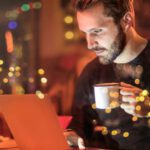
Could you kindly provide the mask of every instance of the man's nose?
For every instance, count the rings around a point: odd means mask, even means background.
[[[86,34],[87,46],[89,50],[92,50],[94,47],[96,42],[95,41],[93,36],[89,34]]]

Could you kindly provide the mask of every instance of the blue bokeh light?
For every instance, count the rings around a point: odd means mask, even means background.
[[[8,24],[8,28],[11,29],[16,29],[18,25],[19,24],[15,21],[10,21]]]

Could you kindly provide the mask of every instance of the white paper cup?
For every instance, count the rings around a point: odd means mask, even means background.
[[[120,102],[119,101],[119,95],[120,97],[119,90],[119,84],[117,83],[104,83],[102,84],[95,84],[94,86],[94,90],[95,100],[96,108],[101,109],[111,108],[115,108],[118,107]]]

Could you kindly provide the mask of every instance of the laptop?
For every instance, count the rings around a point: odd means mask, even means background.
[[[63,134],[63,131],[58,121],[56,113],[54,109],[47,96],[44,97],[44,99],[39,99],[37,95],[33,94],[27,94],[23,95],[0,95],[0,112],[8,127],[14,140],[9,140],[13,143],[3,144],[0,143],[0,149],[9,148],[13,150],[64,150],[68,150],[69,148],[68,144],[67,143]],[[15,144],[16,141],[16,146]]]

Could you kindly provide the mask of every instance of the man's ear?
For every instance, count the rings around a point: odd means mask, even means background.
[[[133,18],[131,13],[129,12],[128,12],[122,17],[121,21],[121,25],[124,32],[128,31],[130,28],[131,27],[133,26]]]

